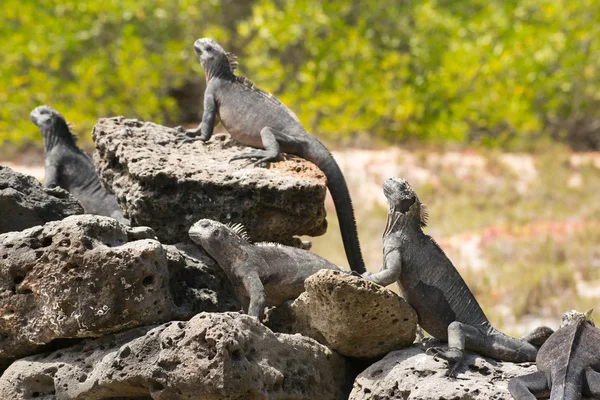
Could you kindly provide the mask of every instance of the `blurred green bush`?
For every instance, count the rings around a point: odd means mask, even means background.
[[[60,1],[4,0],[0,4],[0,39],[4,45],[0,58],[0,140],[18,143],[42,140],[27,115],[38,104],[52,105],[77,126],[76,132],[89,132],[98,117],[120,115],[174,124],[199,119],[204,76],[193,54],[192,43],[198,37],[209,35],[240,55],[240,70],[261,87],[272,92],[296,112],[309,131],[333,138],[346,138],[365,133],[393,142],[413,140],[441,143],[450,142],[525,149],[539,141],[560,140],[577,149],[600,149],[600,0],[437,0],[382,2],[377,0],[316,2],[305,0],[225,0],[221,1],[161,0]]]

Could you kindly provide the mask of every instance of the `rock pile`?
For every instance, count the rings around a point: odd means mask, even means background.
[[[325,177],[314,165],[292,156],[267,168],[246,168],[243,162],[227,163],[230,156],[244,150],[225,135],[218,135],[208,143],[178,144],[173,139],[173,129],[119,117],[100,120],[94,129],[95,161],[99,173],[131,220],[131,228],[111,218],[82,214],[81,206],[61,189],[46,190],[33,180],[0,167],[0,231],[8,232],[0,235],[0,373],[0,399],[9,399],[277,399],[437,399],[446,398],[469,399],[507,398],[506,378],[533,369],[469,356],[477,372],[465,371],[463,381],[444,377],[445,365],[424,354],[424,345],[414,344],[417,318],[413,309],[398,295],[359,277],[337,271],[322,271],[307,279],[302,296],[268,312],[266,324],[241,313],[230,283],[217,263],[188,239],[187,230],[200,218],[245,224],[252,239],[294,243],[294,235],[321,235],[326,229],[324,205]]]

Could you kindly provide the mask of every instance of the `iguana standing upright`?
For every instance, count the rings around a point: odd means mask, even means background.
[[[495,359],[516,362],[533,361],[540,346],[552,332],[551,328],[541,327],[520,339],[510,337],[496,330],[490,323],[470,290],[454,266],[434,240],[423,232],[422,228],[427,224],[427,210],[408,183],[400,177],[386,180],[383,189],[389,205],[388,219],[383,236],[383,264],[379,272],[374,274],[366,273],[362,276],[384,286],[397,281],[404,299],[417,311],[419,325],[437,339],[448,341],[448,350],[434,349],[435,355],[447,360],[451,364],[447,375],[454,376],[464,357],[464,350],[468,349]]]
[[[109,193],[102,187],[91,157],[79,149],[73,136],[64,118],[60,113],[48,106],[40,106],[31,111],[30,116],[33,123],[39,128],[44,140],[44,151],[45,171],[44,186],[52,188],[58,186],[70,192],[82,205],[86,213],[113,217],[122,223],[129,224],[128,220],[124,218],[115,196]]]
[[[317,165],[327,177],[327,185],[332,195],[339,221],[341,233],[350,268],[355,272],[362,273],[365,269],[360,248],[352,204],[344,176],[333,157],[324,145],[306,131],[293,112],[268,93],[255,87],[248,79],[234,74],[237,63],[234,56],[225,52],[223,48],[212,39],[204,38],[197,40],[193,46],[206,75],[207,87],[204,96],[204,112],[202,121],[196,129],[185,131],[188,137],[178,138],[184,141],[210,140],[217,118],[234,139],[243,145],[263,149],[236,155],[231,160],[250,158],[258,158],[255,165],[276,159],[281,152],[295,154]]]
[[[600,329],[596,328],[591,317],[591,310],[583,314],[573,310],[564,314],[560,328],[546,341],[537,354],[536,361],[538,372],[514,378],[509,381],[508,388],[513,397],[518,400],[532,400],[550,393],[550,400],[578,400],[582,398],[582,393],[593,398],[600,398]]]
[[[189,236],[195,243],[203,248],[211,257],[215,259],[228,276],[238,298],[244,309],[250,315],[263,319],[265,305],[278,306],[287,300],[296,299],[304,290],[304,282],[308,277],[322,269],[340,270],[337,266],[317,255],[306,250],[268,242],[258,243],[250,243],[242,225],[228,226],[217,221],[202,219],[195,223],[189,230]]]

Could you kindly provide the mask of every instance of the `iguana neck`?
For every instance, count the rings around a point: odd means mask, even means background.
[[[219,78],[227,80],[234,80],[235,76],[231,69],[229,65],[224,65],[220,63],[216,65],[202,65],[205,73],[207,83],[212,79],[217,79]]]
[[[44,140],[44,148],[46,153],[51,150],[55,147],[59,145],[64,145],[72,148],[77,149],[77,147],[73,137],[66,124],[64,121],[59,120],[50,127],[42,129],[41,132],[43,136]]]
[[[401,212],[392,210],[388,214],[386,225],[383,235],[385,237],[391,233],[402,232],[411,232],[422,231],[419,221],[412,217],[408,215],[402,214]]]

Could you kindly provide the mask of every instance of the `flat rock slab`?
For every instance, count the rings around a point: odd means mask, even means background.
[[[22,230],[51,221],[59,220],[72,215],[83,214],[84,210],[77,200],[66,191],[59,188],[46,188],[37,180],[33,177],[19,173],[7,167],[0,166],[0,233]]]
[[[96,148],[94,159],[100,177],[117,197],[118,201],[134,225],[151,226],[162,243],[174,243],[188,240],[187,232],[193,223],[203,218],[245,224],[252,241],[289,241],[296,235],[322,235],[326,230],[324,202],[326,191],[326,177],[316,166],[300,158],[291,156],[262,168],[248,166],[249,160],[228,162],[233,155],[253,149],[236,145],[228,135],[218,134],[205,143],[200,142],[182,143],[175,140],[176,130],[148,122],[116,117],[99,119],[92,133]]]
[[[345,356],[361,358],[369,358],[380,357],[392,351],[410,346],[415,340],[417,317],[416,313],[406,301],[393,292],[365,279],[340,271],[322,270],[305,280],[305,291],[295,301],[286,303],[281,307],[269,310],[266,323],[275,331],[290,333],[300,333],[328,346]]]
[[[362,372],[356,379],[349,399],[354,400],[372,399],[389,400],[403,399],[408,400],[440,400],[445,399],[468,400],[507,400],[512,398],[507,389],[508,380],[513,377],[528,374],[537,370],[534,364],[530,363],[516,364],[508,362],[500,362],[467,352],[466,362],[468,366],[460,370],[457,378],[450,378],[444,375],[447,371],[447,363],[442,360],[437,361],[430,355],[425,354],[427,347],[446,345],[433,341],[425,345],[420,344],[404,350],[394,351]]]
[[[155,324],[174,319],[189,318],[201,310],[222,311],[240,308],[233,297],[229,282],[216,264],[207,257],[189,261],[194,255],[180,252],[176,247],[166,248],[154,239],[154,234],[150,228],[130,228],[108,217],[81,214],[18,232],[9,232],[0,236],[0,368],[11,360],[39,351],[41,347],[58,339],[96,337],[141,325]],[[201,268],[202,260],[210,263],[212,267]]]
[[[71,348],[51,353],[29,357],[13,363],[0,379],[0,399],[26,399],[97,400],[111,398],[149,398],[158,400],[243,399],[295,399],[336,400],[340,398],[344,378],[345,366],[343,358],[311,339],[297,335],[275,334],[252,317],[236,313],[201,313],[187,322],[170,322],[152,329],[140,328],[94,340],[87,340]]]

